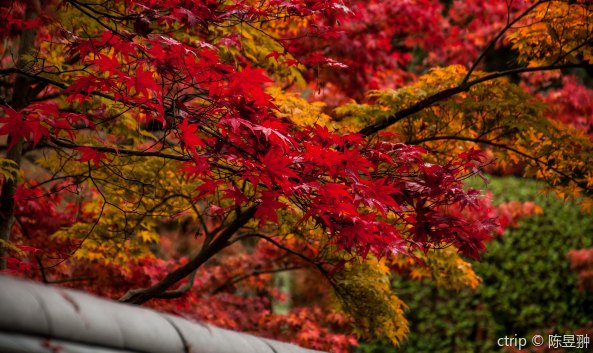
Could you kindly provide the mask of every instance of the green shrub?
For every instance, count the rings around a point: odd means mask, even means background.
[[[571,249],[593,247],[593,216],[582,214],[578,206],[571,203],[565,203],[551,195],[547,197],[538,193],[538,185],[531,181],[514,178],[494,178],[487,187],[495,197],[495,203],[513,200],[534,201],[544,209],[544,215],[521,219],[519,228],[507,230],[503,236],[492,240],[480,262],[473,263],[475,271],[484,281],[476,291],[468,289],[458,292],[437,288],[432,283],[395,279],[393,284],[399,296],[410,306],[407,315],[410,322],[410,334],[402,346],[396,348],[383,343],[366,344],[359,351],[376,353],[383,352],[429,353],[450,352],[490,352],[503,351],[497,344],[497,338],[506,336],[529,337],[533,334],[539,333],[545,336],[552,330],[559,334],[573,334],[577,328],[585,326],[593,320],[593,295],[579,292],[576,285],[576,274],[570,270],[566,254]]]

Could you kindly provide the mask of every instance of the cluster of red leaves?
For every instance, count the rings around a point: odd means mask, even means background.
[[[533,202],[527,201],[529,202],[509,201],[511,202],[504,203],[497,206],[497,218],[499,226],[496,231],[499,235],[503,235],[505,228],[515,228],[519,226],[518,221],[523,217],[538,215],[542,213],[542,208]]]
[[[286,49],[312,70],[308,73],[321,92],[316,98],[333,106],[352,98],[362,98],[369,89],[391,88],[398,87],[416,78],[416,74],[436,65],[462,64],[470,66],[480,53],[506,24],[509,17],[513,18],[528,7],[529,1],[496,2],[473,1],[454,1],[446,6],[442,1],[424,0],[405,1],[389,0],[353,1],[347,2],[351,13],[338,19],[331,17],[318,17],[317,26],[328,32],[327,36],[309,38],[305,41],[294,40],[287,43]],[[327,62],[327,56],[335,61]],[[313,60],[314,55],[321,59]]]
[[[340,62],[343,66],[336,65],[315,70],[311,75],[320,75],[320,82],[328,82],[340,89],[342,95],[358,97],[368,89],[378,89],[387,83],[380,76],[390,74],[389,85],[401,85],[409,75],[405,69],[411,58],[411,52],[416,45],[426,46],[429,41],[437,42],[442,41],[439,21],[443,7],[438,1],[373,1],[352,1],[350,8],[353,13],[338,22],[331,18],[320,18],[321,25],[337,29],[330,40],[317,39],[293,42],[289,50],[299,58],[316,52],[318,56],[327,56]]]
[[[515,228],[519,226],[519,220],[522,218],[538,215],[542,213],[542,208],[533,202],[527,202],[513,201],[507,202],[497,205],[493,205],[491,194],[487,193],[486,197],[481,197],[476,192],[475,197],[480,201],[472,207],[468,209],[461,208],[457,205],[448,208],[449,214],[464,217],[470,221],[482,219],[495,220],[494,226],[491,230],[498,235],[503,235],[507,228]],[[490,239],[488,236],[485,240]]]
[[[23,139],[32,143],[33,147],[38,144],[41,139],[50,137],[50,129],[57,134],[65,131],[72,137],[73,135],[71,131],[72,126],[81,123],[87,124],[88,122],[84,115],[70,112],[59,112],[58,105],[54,102],[36,102],[28,105],[27,107],[17,111],[8,106],[0,106],[5,115],[2,121],[3,125],[0,129],[0,135],[4,136],[6,135],[11,136],[12,140],[8,147],[11,148],[18,139]]]
[[[78,247],[80,243],[76,241],[62,242],[57,242],[49,236],[64,226],[70,225],[76,221],[76,212],[78,208],[76,204],[64,200],[61,193],[55,191],[68,187],[63,183],[57,183],[52,190],[39,186],[34,185],[26,188],[24,183],[18,186],[15,197],[15,222],[11,239],[21,251],[20,254],[13,251],[6,259],[8,266],[7,271],[12,274],[33,273],[39,273],[41,259],[50,260],[54,265],[62,262],[70,256]]]
[[[567,254],[571,265],[571,269],[578,273],[578,283],[581,290],[593,292],[593,249],[581,249],[577,250],[572,250]]]
[[[593,140],[593,90],[587,87],[580,82],[573,76],[563,76],[560,88],[554,89],[547,93],[544,100],[551,108],[550,115],[555,119],[569,126],[584,131]]]
[[[29,19],[24,16],[26,7],[21,3],[7,2],[0,3],[0,17],[4,23],[0,28],[0,37],[4,38],[7,37],[14,37],[21,34],[25,30],[29,28],[33,28],[38,26],[42,23],[42,19]]]
[[[430,48],[429,61],[434,64],[443,63],[469,65],[473,63],[481,52],[498,33],[504,28],[508,21],[514,19],[530,6],[531,2],[526,0],[504,1],[454,0],[443,17],[443,28],[445,28],[444,43],[436,43],[437,47]],[[498,42],[495,46],[500,46],[504,43]]]
[[[459,159],[444,166],[423,164],[421,148],[379,141],[375,144],[366,143],[362,136],[334,134],[319,126],[301,129],[276,117],[271,99],[263,90],[262,85],[269,81],[262,71],[247,66],[240,70],[222,63],[215,51],[209,48],[195,48],[162,35],[146,37],[147,44],[140,44],[105,31],[100,39],[79,40],[69,45],[89,64],[110,73],[109,77],[81,76],[66,90],[70,100],[85,101],[91,92],[113,95],[113,99],[129,106],[142,105],[142,112],[147,116],[173,126],[182,146],[193,156],[193,165],[188,168],[193,176],[201,176],[200,197],[206,196],[224,186],[225,198],[234,201],[229,210],[255,202],[259,205],[256,216],[263,222],[276,219],[275,210],[285,206],[277,200],[282,196],[290,198],[305,214],[303,221],[313,218],[333,235],[339,248],[365,255],[370,251],[380,256],[387,251],[404,251],[398,228],[401,223],[409,224],[413,241],[424,247],[451,241],[471,257],[477,257],[489,228],[486,222],[468,225],[460,219],[443,218],[437,207],[475,199],[461,188],[461,178],[468,170],[469,160]],[[234,182],[215,179],[210,172],[210,164],[221,157],[238,166],[234,173],[255,186],[261,185],[266,189],[247,195],[240,191]],[[102,55],[85,55],[96,48],[108,48],[128,59],[123,61],[110,60]],[[214,104],[206,106],[191,104],[195,95],[185,92],[203,91]],[[174,101],[178,114],[178,121],[166,121],[166,101]],[[379,220],[389,213],[410,214],[399,218],[394,224]],[[102,155],[95,155],[82,157],[98,162]],[[176,96],[164,96],[163,92],[179,92]],[[370,212],[362,212],[361,207],[370,207]],[[157,83],[153,77],[156,72],[160,78]]]
[[[580,130],[593,139],[593,90],[589,88],[582,77],[578,77],[574,75],[562,75],[557,71],[551,71],[549,72],[542,72],[530,73],[523,76],[522,87],[528,91],[533,93],[548,105],[548,115],[551,120],[558,121],[572,128]]]

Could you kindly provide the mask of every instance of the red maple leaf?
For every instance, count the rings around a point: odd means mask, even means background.
[[[185,148],[190,151],[194,150],[196,146],[202,147],[202,148],[206,146],[202,139],[197,135],[197,131],[198,127],[197,124],[189,124],[188,120],[184,119],[179,126],[178,124],[181,134],[180,138]]]
[[[163,90],[158,84],[153,77],[154,72],[150,71],[145,71],[143,67],[139,66],[136,70],[135,77],[128,79],[126,83],[129,89],[133,86],[137,92],[141,94],[145,97],[149,97],[150,92],[159,93]]]
[[[286,208],[286,205],[284,203],[277,201],[277,193],[269,191],[262,192],[261,202],[256,212],[255,216],[260,218],[262,224],[268,220],[277,224],[278,218],[276,210]]]
[[[89,147],[79,147],[75,149],[78,150],[81,154],[81,155],[78,160],[82,162],[92,161],[95,166],[99,166],[100,164],[101,159],[105,158],[105,153],[101,152]]]
[[[264,70],[259,68],[253,69],[249,65],[241,71],[236,73],[232,76],[232,80],[229,86],[229,89],[237,94],[249,97],[258,105],[263,107],[271,105],[271,97],[262,90],[262,84],[274,82],[264,74]]]
[[[33,114],[25,115],[7,106],[0,106],[6,114],[6,116],[0,120],[3,125],[0,129],[0,135],[7,135],[11,137],[8,149],[12,148],[17,141],[21,138],[25,140],[33,141],[33,145],[37,145],[43,136],[49,137],[49,130],[41,124],[41,120],[39,114]]]
[[[262,163],[266,166],[265,170],[269,177],[271,182],[281,186],[281,187],[285,187],[289,186],[289,178],[298,178],[297,174],[289,167],[293,164],[293,160],[289,156],[285,155],[281,149],[274,148],[270,150],[266,155],[261,158]]]

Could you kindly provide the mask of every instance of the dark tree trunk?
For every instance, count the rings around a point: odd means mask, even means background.
[[[2,186],[0,197],[0,240],[7,243],[10,239],[11,230],[14,220],[14,198],[18,180],[5,180]],[[17,111],[26,107],[29,103],[30,88],[31,80],[28,76],[17,74],[14,84],[11,100],[9,103],[12,108]],[[23,31],[18,44],[18,56],[16,66],[22,70],[30,70],[31,62],[27,60],[26,54],[30,54],[35,45],[36,29],[32,28]],[[15,143],[7,152],[6,158],[13,161],[20,167],[23,148],[23,140],[13,141],[9,135],[8,143]],[[25,19],[33,19],[37,17],[40,6],[39,0],[29,2],[25,15]],[[0,269],[6,269],[6,262],[5,257],[7,253],[7,249],[4,244],[0,244]]]

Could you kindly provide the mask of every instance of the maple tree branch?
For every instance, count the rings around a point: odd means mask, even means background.
[[[40,97],[36,97],[31,101],[35,102],[39,102],[46,101],[58,98],[59,97],[63,94],[60,93],[51,93],[53,94],[48,94]]]
[[[193,210],[196,215],[197,218],[204,233],[204,243],[209,243],[212,239],[214,235],[214,233],[210,231],[205,221],[202,213],[196,206],[192,199],[188,197],[188,201],[189,201]]]
[[[124,34],[115,29],[110,27],[102,21],[99,17],[95,16],[94,16],[82,8],[84,7],[88,9],[88,5],[84,6],[84,5],[72,0],[68,0],[65,2],[67,2],[77,9],[79,11],[88,17],[91,18],[100,25],[109,31],[121,37],[131,41],[133,39],[129,36]]]
[[[508,145],[484,139],[459,136],[436,136],[413,141],[409,144],[419,144],[430,141],[449,140],[467,141],[470,142],[486,144],[496,148],[505,149],[520,155],[530,160],[532,160],[538,164],[543,165],[557,173],[563,177],[578,184],[578,185],[582,185],[583,183],[577,180],[553,166],[549,166],[548,164],[537,157],[521,151]]]
[[[181,155],[169,154],[158,151],[150,151],[134,150],[118,148],[103,146],[97,146],[81,145],[77,144],[61,139],[55,138],[51,138],[50,142],[57,146],[70,149],[85,148],[89,148],[99,152],[145,157],[157,157],[181,161],[190,161],[192,157],[185,155]]]
[[[385,129],[398,122],[433,105],[433,104],[451,97],[460,93],[468,91],[473,86],[491,80],[515,74],[530,72],[544,71],[574,68],[593,68],[593,64],[585,63],[580,63],[576,64],[556,65],[550,65],[534,67],[527,67],[517,68],[491,73],[473,80],[462,83],[454,87],[442,90],[408,107],[403,109],[388,117],[380,121],[373,123],[358,131],[358,133],[367,136],[371,135]]]
[[[271,243],[277,247],[288,253],[298,257],[306,262],[315,266],[329,281],[333,285],[328,271],[318,262],[308,257],[301,253],[291,249],[281,244],[272,238],[268,236],[258,232],[251,232],[242,234],[234,240],[234,242],[250,237],[257,237],[262,239]]]
[[[481,77],[477,78],[466,83],[466,84],[471,86],[491,80],[511,75],[516,74],[531,72],[547,71],[556,70],[579,68],[593,68],[593,63],[576,63],[574,64],[564,64],[560,65],[556,64],[533,67],[524,67],[505,70],[491,73]]]
[[[381,121],[373,123],[358,131],[358,133],[367,136],[371,135],[385,129],[409,116],[421,111],[431,106],[432,104],[468,90],[470,87],[466,82],[466,84],[443,90],[426,98],[421,101],[416,103],[409,107],[403,109],[388,117]]]
[[[523,18],[541,4],[550,1],[548,0],[540,0],[535,3],[514,19],[506,24],[504,28],[492,39],[474,62],[463,79],[461,84],[465,84],[469,79],[479,63],[481,62],[486,55],[498,41],[512,26]],[[508,10],[510,13],[510,8]]]
[[[278,268],[270,269],[261,269],[252,271],[246,274],[241,275],[232,277],[227,281],[213,290],[212,293],[214,295],[219,293],[225,289],[251,277],[256,277],[265,274],[272,274],[281,272],[297,270],[303,268],[299,266],[289,266],[287,267]]]
[[[193,160],[191,156],[181,154],[179,155],[164,153],[160,151],[147,151],[118,148],[104,146],[86,145],[81,145],[61,139],[51,137],[50,142],[59,147],[71,149],[84,148],[88,148],[96,151],[101,152],[119,155],[126,155],[144,157],[157,157],[185,162]],[[216,162],[209,163],[219,169],[225,170],[234,173],[239,173],[239,170],[230,166],[221,164]]]
[[[0,75],[4,75],[13,74],[22,75],[35,80],[66,90],[70,86],[65,83],[48,78],[40,75],[41,73],[52,74],[56,74],[49,72],[42,72],[32,73],[28,71],[18,67],[9,68],[0,70]],[[96,91],[88,92],[89,95],[96,96],[111,100],[115,102],[119,102],[113,96]]]
[[[41,257],[37,254],[34,255],[34,256],[37,263],[38,264],[41,277],[43,283],[49,283],[48,280],[44,265],[43,264]],[[32,238],[28,231],[26,227],[18,216],[15,215],[15,220],[18,225],[22,233],[30,242]]]
[[[243,211],[238,211],[236,217],[211,243],[204,247],[184,265],[169,273],[157,283],[147,288],[135,289],[130,290],[119,299],[119,301],[134,304],[142,304],[149,300],[163,296],[168,297],[167,289],[171,287],[195,271],[207,261],[223,249],[231,244],[229,241],[232,236],[248,222],[252,219],[256,212],[257,206],[253,206]]]
[[[47,275],[41,257],[37,255],[35,255],[35,258],[37,263],[39,267],[40,275],[41,273],[43,283],[50,283],[47,278]]]
[[[197,268],[189,276],[187,281],[183,284],[177,288],[173,290],[169,290],[157,295],[155,295],[154,299],[172,299],[181,297],[191,289],[194,283],[197,271]]]
[[[125,15],[117,15],[98,10],[87,4],[81,3],[77,1],[71,0],[66,1],[72,4],[76,3],[81,6],[98,15],[114,20],[121,20],[119,21],[135,19],[139,17],[141,15],[135,14]]]

